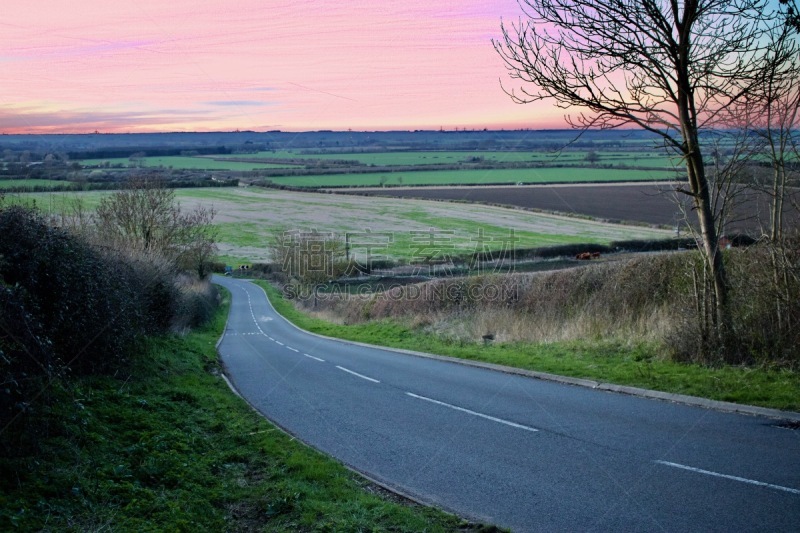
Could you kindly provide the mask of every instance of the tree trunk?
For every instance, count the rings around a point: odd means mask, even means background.
[[[771,224],[770,239],[773,243],[782,240],[782,235],[783,203],[785,192],[785,170],[780,163],[776,163],[774,170],[774,178],[772,196]]]
[[[719,245],[719,237],[715,223],[715,218],[711,205],[711,200],[701,156],[699,150],[695,149],[686,155],[688,175],[702,238],[702,251],[705,263],[711,275],[714,291],[714,301],[715,313],[713,319],[713,327],[718,341],[724,341],[728,331],[729,320],[728,311],[728,284],[726,271]]]
[[[729,324],[728,305],[728,285],[726,272],[719,244],[719,237],[715,223],[715,215],[712,204],[699,138],[698,120],[689,68],[692,47],[691,32],[698,10],[697,1],[685,0],[682,19],[678,21],[678,11],[674,12],[679,36],[675,69],[677,77],[677,103],[683,143],[682,149],[687,169],[688,179],[701,232],[704,261],[712,277],[714,290],[714,306],[713,327],[718,347],[724,349]]]

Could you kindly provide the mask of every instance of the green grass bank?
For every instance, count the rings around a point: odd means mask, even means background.
[[[229,302],[229,295],[211,323],[183,337],[167,336],[147,340],[125,375],[75,379],[67,386],[49,385],[58,400],[37,409],[25,438],[12,453],[0,458],[0,531],[310,531],[490,531],[434,509],[395,501],[358,475],[291,438],[266,421],[229,390],[222,378],[215,346],[225,324]]]

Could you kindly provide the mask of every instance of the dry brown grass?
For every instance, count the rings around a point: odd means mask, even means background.
[[[197,327],[208,322],[217,308],[219,295],[216,286],[211,283],[210,277],[200,279],[195,274],[183,273],[175,277],[174,284],[177,295],[177,308],[171,323],[170,329],[175,332],[184,335],[188,333],[193,327]]]
[[[338,294],[318,299],[315,307],[312,299],[305,300],[305,308],[332,322],[350,324],[372,320],[397,319],[415,328],[424,329],[444,337],[464,342],[481,342],[484,336],[491,335],[496,342],[549,342],[567,340],[618,337],[652,340],[663,337],[666,323],[672,320],[668,297],[672,276],[664,273],[675,267],[675,257],[670,255],[642,257],[610,264],[599,264],[561,271],[541,273],[448,278],[393,289],[370,296],[349,296]]]
[[[767,362],[790,367],[797,366],[800,341],[800,290],[797,251],[782,268],[787,281],[776,288],[773,269],[768,268],[771,252],[767,247],[757,246],[744,249],[734,249],[727,253],[732,289],[732,333],[725,345],[716,348],[716,355],[706,349],[707,335],[701,327],[692,281],[702,264],[694,251],[643,255],[629,259],[550,272],[439,279],[424,283],[399,287],[369,296],[351,296],[340,294],[319,298],[315,307],[307,300],[304,307],[332,323],[350,324],[389,319],[442,338],[461,343],[482,343],[488,335],[496,343],[539,343],[610,340],[626,343],[646,343],[662,347],[662,354],[679,360],[712,364],[731,359],[750,364]]]

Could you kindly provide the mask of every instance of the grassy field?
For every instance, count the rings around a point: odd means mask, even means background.
[[[16,179],[6,180],[0,179],[0,190],[4,189],[13,188],[17,189],[20,188],[46,187],[61,186],[68,186],[72,184],[66,181],[60,180],[36,179]]]
[[[225,258],[235,262],[263,261],[268,258],[268,245],[275,232],[281,229],[289,230],[349,233],[352,253],[359,258],[369,253],[373,258],[382,257],[409,260],[436,253],[440,257],[483,250],[500,250],[510,245],[519,248],[575,243],[605,243],[616,240],[640,238],[668,238],[671,232],[651,228],[597,223],[590,220],[561,217],[489,206],[465,205],[425,201],[399,201],[391,199],[293,192],[253,188],[221,189],[187,189],[177,192],[183,206],[214,205],[218,212],[217,225],[220,230],[220,252]]]
[[[676,175],[674,171],[666,170],[641,170],[614,168],[586,168],[565,167],[559,168],[488,169],[484,170],[455,170],[345,174],[281,177],[273,177],[269,180],[276,184],[300,187],[374,186],[384,185],[418,185],[479,184],[520,183],[574,183],[632,181],[653,181],[674,179]]]
[[[165,157],[146,157],[141,159],[141,163],[135,163],[126,158],[92,159],[80,160],[81,165],[86,167],[103,166],[107,163],[111,166],[120,165],[124,167],[159,167],[179,169],[202,170],[220,170],[243,171],[265,168],[283,168],[288,165],[264,163],[248,163],[225,161],[219,161],[210,158],[186,156],[167,156]]]
[[[106,166],[128,168],[140,166],[147,168],[157,167],[196,170],[222,170],[241,171],[271,168],[297,168],[297,166],[282,162],[270,162],[281,159],[297,159],[327,161],[346,160],[372,166],[408,166],[442,164],[450,165],[472,162],[480,159],[488,163],[539,163],[547,165],[585,165],[587,151],[571,151],[545,152],[471,151],[467,152],[455,151],[348,153],[304,154],[299,151],[260,152],[255,154],[230,154],[226,155],[145,157],[135,164],[128,158],[89,159],[79,161],[85,167]],[[598,164],[619,167],[650,167],[672,169],[675,162],[661,153],[629,151],[598,151]],[[450,171],[441,171],[450,173],[436,179],[426,178],[425,183],[450,182],[456,175]],[[250,161],[229,161],[235,159],[245,159]],[[562,179],[557,174],[550,179]],[[624,178],[629,179],[647,179],[643,178]]]
[[[236,531],[477,531],[479,527],[431,508],[394,503],[382,491],[338,463],[309,448],[274,427],[230,391],[221,377],[215,344],[223,330],[228,309],[220,309],[213,323],[184,337],[172,336],[148,341],[127,376],[83,378],[58,393],[60,400],[34,410],[47,437],[38,437],[39,453],[26,454],[18,447],[12,456],[0,456],[0,531]]]
[[[800,411],[800,373],[763,367],[758,368],[726,367],[715,368],[671,362],[658,358],[654,347],[644,343],[635,345],[605,341],[583,342],[556,342],[544,344],[517,343],[486,345],[447,341],[430,334],[421,332],[398,322],[385,321],[348,325],[339,325],[316,318],[300,311],[267,282],[258,281],[278,311],[301,328],[328,336],[379,345],[456,357],[569,376],[738,403],[795,411]]]
[[[455,164],[461,162],[472,162],[476,159],[482,159],[486,162],[508,163],[532,162],[558,164],[574,164],[585,163],[588,150],[570,150],[561,152],[549,151],[522,151],[518,152],[502,151],[398,151],[393,152],[304,154],[300,151],[291,151],[259,152],[255,154],[204,156],[215,159],[231,159],[236,158],[259,159],[266,161],[273,159],[289,159],[293,158],[325,160],[343,160],[356,161],[365,165],[386,166],[407,166],[441,164]],[[676,161],[664,156],[663,152],[629,151],[595,151],[599,158],[598,163],[603,164],[672,168]]]
[[[219,230],[219,247],[222,260],[231,263],[268,261],[268,245],[277,230],[334,232],[340,235],[351,234],[351,250],[356,257],[370,256],[409,260],[437,254],[438,258],[484,250],[500,250],[510,245],[519,248],[576,243],[607,243],[615,240],[669,238],[671,232],[645,227],[605,224],[583,219],[562,217],[490,206],[437,202],[295,192],[242,187],[236,188],[197,188],[176,190],[176,196],[183,209],[191,209],[199,205],[215,207],[217,213],[215,224]],[[79,200],[89,209],[95,208],[102,197],[112,193],[103,191],[79,193],[37,193],[12,195],[6,200],[29,204],[33,202],[46,213],[60,213]]]
[[[82,191],[78,192],[51,192],[29,193],[13,193],[6,195],[5,202],[30,206],[36,206],[45,213],[50,214],[57,214],[70,209],[74,204],[79,203],[83,205],[88,209],[95,209],[99,203],[101,198],[112,193],[111,191]]]

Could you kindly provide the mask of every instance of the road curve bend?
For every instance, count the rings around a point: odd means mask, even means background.
[[[520,531],[796,531],[800,522],[800,431],[780,428],[773,419],[728,413],[550,382],[324,338],[297,329],[274,311],[262,288],[247,281],[217,276],[213,280],[233,294],[227,327],[218,348],[228,378],[238,392],[264,416],[308,444],[389,487],[463,516]]]

